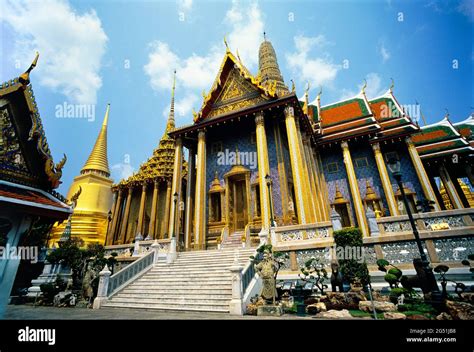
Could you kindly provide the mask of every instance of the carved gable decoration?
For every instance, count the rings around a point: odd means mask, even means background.
[[[268,98],[264,97],[257,87],[249,81],[244,78],[236,68],[233,68],[229,73],[226,80],[209,113],[206,117],[213,117],[235,111],[239,110],[265,102]]]

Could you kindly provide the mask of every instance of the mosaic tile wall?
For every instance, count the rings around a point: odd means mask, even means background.
[[[387,204],[380,177],[372,148],[366,141],[358,143],[356,142],[350,144],[350,149],[358,184],[362,199],[366,197],[366,181],[368,180],[371,186],[379,197],[381,197],[384,208],[387,216],[389,215],[388,204]],[[356,162],[358,158],[366,158],[368,165],[364,167],[357,167]]]
[[[341,146],[337,145],[336,146],[330,147],[321,148],[320,151],[321,158],[324,176],[326,181],[329,197],[329,202],[331,203],[334,201],[336,189],[336,183],[338,187],[344,198],[350,202],[350,207],[352,214],[352,218],[356,221],[355,213],[352,207],[352,198],[350,192],[349,185],[347,179],[347,175],[344,162],[343,161]],[[337,163],[338,171],[336,172],[328,172],[327,165],[331,163]]]
[[[459,262],[467,258],[468,254],[474,254],[474,237],[461,237],[457,238],[443,239],[433,240],[436,252],[440,261],[457,261]]]
[[[330,266],[331,258],[330,252],[330,248],[326,248],[318,249],[304,250],[296,251],[296,256],[298,268],[299,268],[303,267],[305,262],[314,257],[318,259],[320,263],[324,264],[326,266]]]
[[[414,167],[409,154],[407,147],[404,142],[400,142],[396,144],[381,144],[381,149],[385,159],[385,153],[395,151],[398,155],[400,159],[401,169],[403,171],[402,175],[402,180],[404,184],[410,189],[415,191],[417,195],[417,199],[419,200],[424,198],[423,192],[420,184]],[[398,186],[390,171],[388,171],[389,176],[394,190],[394,194],[398,189]]]
[[[404,242],[389,243],[381,244],[382,251],[385,259],[391,263],[395,264],[408,263],[412,263],[413,259],[419,257],[419,253],[418,248],[415,241],[408,241]],[[424,242],[421,243],[427,256],[429,257],[429,254],[427,250]]]

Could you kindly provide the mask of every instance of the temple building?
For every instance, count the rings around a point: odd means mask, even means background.
[[[8,257],[9,248],[22,247],[40,249],[46,242],[48,234],[55,222],[65,220],[72,211],[65,199],[61,195],[54,191],[61,183],[62,170],[66,161],[66,156],[59,162],[55,164],[49,148],[30,80],[30,72],[36,66],[39,54],[36,57],[28,70],[16,78],[0,84],[0,245],[4,250],[0,263],[0,319],[3,315],[4,307],[12,290],[18,270],[33,265],[30,261],[17,259]],[[22,275],[18,275],[20,279],[26,282],[32,279]],[[31,261],[34,261],[33,253],[29,253]]]
[[[113,213],[107,244],[122,244],[132,242],[135,238],[142,239],[161,239],[169,236],[170,208],[173,202],[183,205],[183,200],[177,197],[177,191],[171,184],[175,162],[175,140],[169,134],[175,129],[174,106],[175,84],[174,80],[172,91],[170,110],[165,131],[158,145],[153,154],[145,163],[141,165],[137,173],[120,182],[112,187],[115,199],[112,209]],[[179,187],[185,182],[184,177],[180,177]],[[173,218],[177,222],[181,220]],[[179,175],[184,176],[185,172]]]
[[[322,106],[320,93],[311,105],[306,91],[303,101],[299,101],[293,88],[289,91],[280,72],[275,50],[266,38],[259,47],[259,72],[254,76],[227,47],[219,72],[199,111],[193,113],[194,124],[174,128],[173,103],[165,134],[152,158],[140,168],[138,173],[114,186],[117,201],[114,207],[111,244],[130,243],[137,235],[141,238],[170,238],[175,236],[185,249],[209,249],[242,242],[254,245],[268,236],[272,227],[277,232],[287,226],[316,224],[316,236],[328,236],[332,232],[331,217],[339,215],[343,227],[360,227],[365,237],[370,237],[367,210],[373,211],[378,219],[406,215],[401,191],[386,164],[391,159],[399,160],[403,171],[403,187],[413,213],[419,212],[418,201],[430,200],[434,211],[446,210],[435,181],[440,176],[456,208],[470,207],[465,197],[459,196],[460,188],[450,182],[446,172],[439,175],[430,168],[431,154],[427,154],[431,142],[430,126],[420,128],[406,113],[393,94],[393,85],[381,96],[368,99],[364,87],[355,97]],[[459,148],[448,152],[460,151],[459,170],[456,177],[472,177],[467,172],[473,155],[465,152],[472,149],[467,138],[450,125],[441,129],[449,132],[447,146],[459,143]],[[472,119],[459,124],[458,129],[464,133],[472,127]],[[308,240],[315,236],[303,230],[301,239]],[[187,182],[183,183],[183,167],[187,170]],[[183,157],[187,153],[187,166]]]
[[[69,199],[79,192],[79,197],[74,208],[74,212],[71,218],[71,230],[70,236],[82,239],[85,247],[89,244],[105,244],[106,236],[111,216],[110,212],[112,204],[112,194],[111,187],[113,182],[110,176],[110,172],[107,154],[107,129],[110,107],[108,103],[105,115],[99,134],[91,152],[79,175],[75,177],[69,189],[67,197]],[[57,244],[64,232],[66,223],[55,224],[55,226],[51,232],[51,237],[49,243],[50,246]]]

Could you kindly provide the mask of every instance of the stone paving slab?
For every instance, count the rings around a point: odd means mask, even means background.
[[[119,319],[132,320],[154,320],[223,320],[237,320],[275,319],[271,317],[243,316],[233,316],[227,313],[196,312],[169,311],[145,309],[121,308],[103,308],[98,310],[83,308],[63,308],[39,306],[35,307],[27,305],[8,305],[3,319],[10,320],[53,320],[57,319],[62,320],[115,320]],[[311,316],[303,317],[287,314],[276,319],[292,320],[311,320]]]

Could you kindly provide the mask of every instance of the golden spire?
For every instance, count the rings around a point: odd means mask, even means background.
[[[176,70],[174,70],[173,84],[172,89],[171,103],[170,107],[170,111],[166,127],[165,134],[167,134],[175,129],[175,92],[176,74]]]
[[[107,104],[107,107],[105,115],[102,126],[94,146],[84,166],[81,171],[81,175],[92,171],[98,171],[104,173],[108,177],[110,176],[110,172],[107,155],[107,127],[110,108],[110,104]]]
[[[270,41],[266,40],[266,36],[264,33],[264,40],[261,44],[259,50],[259,70],[258,74],[262,80],[262,85],[268,87],[274,80],[276,83],[277,94],[280,93],[288,94],[288,89],[284,82],[278,63],[275,51]]]

